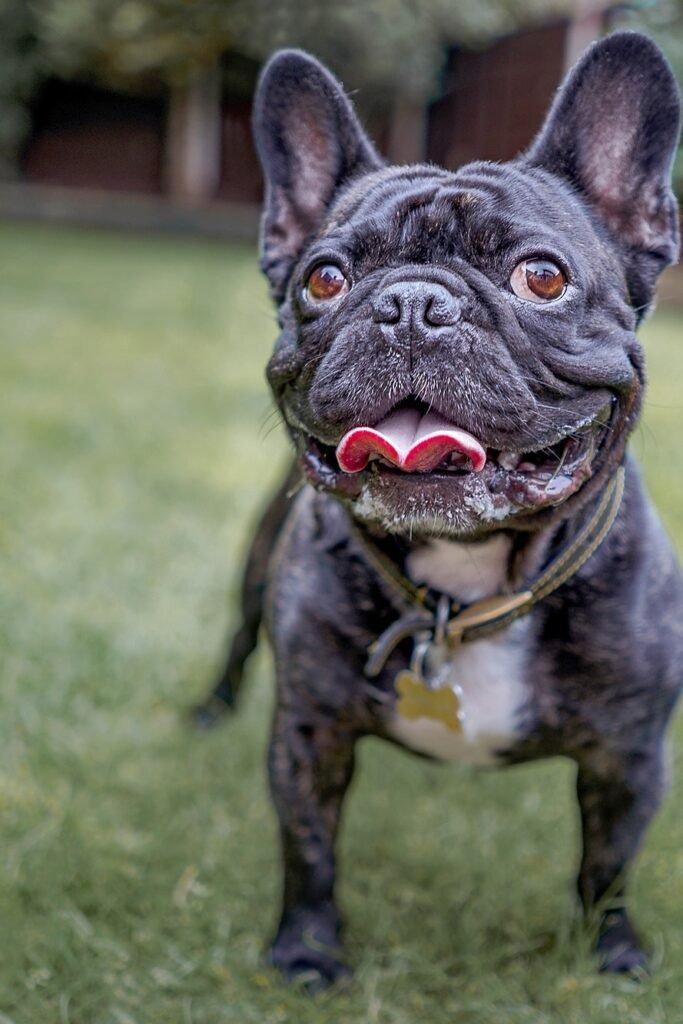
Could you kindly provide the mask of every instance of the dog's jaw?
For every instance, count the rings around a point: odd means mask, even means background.
[[[379,454],[357,472],[346,472],[340,466],[339,451],[321,444],[299,426],[295,432],[301,468],[305,477],[316,489],[329,492],[348,503],[352,514],[362,523],[388,533],[417,538],[448,536],[455,538],[476,537],[496,530],[513,528],[522,521],[524,529],[533,529],[533,518],[538,517],[538,526],[547,524],[547,518],[537,514],[555,510],[579,492],[601,462],[601,446],[609,436],[613,403],[607,403],[594,419],[576,424],[560,441],[533,452],[521,452],[488,450],[475,469],[459,450],[455,461],[447,452],[442,464],[426,472],[405,471]]]
[[[515,505],[503,496],[495,498],[477,481],[473,481],[459,502],[448,503],[439,492],[422,487],[401,506],[397,506],[393,497],[382,484],[372,481],[364,484],[359,495],[351,504],[352,513],[359,522],[383,532],[411,539],[442,537],[464,538],[475,537],[482,533],[501,528],[515,516]]]

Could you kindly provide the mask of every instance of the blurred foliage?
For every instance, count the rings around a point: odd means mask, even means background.
[[[620,12],[619,27],[637,29],[645,32],[659,44],[671,63],[679,83],[683,83],[683,0],[642,0],[630,9]],[[679,147],[674,166],[674,184],[678,195],[683,196],[683,150]]]
[[[102,0],[43,0],[34,6],[38,30],[48,49],[55,71],[65,76],[86,75],[117,87],[143,86],[161,82],[172,85],[185,79],[197,70],[214,64],[218,57],[235,43],[234,23],[241,0]]]
[[[26,0],[0,0],[0,175],[7,177],[14,173],[18,149],[30,126],[28,105],[42,76],[45,62],[41,47],[35,32],[35,22]]]
[[[472,48],[483,47],[496,37],[513,31],[523,25],[567,14],[573,5],[565,0],[490,0],[486,3],[470,0],[351,0],[339,5],[321,4],[311,0],[281,0],[276,5],[268,0],[252,0],[248,5],[249,17],[244,21],[240,11],[239,36],[241,45],[256,57],[263,57],[276,48],[284,46],[300,46],[315,53],[335,71],[349,88],[360,90],[360,107],[383,107],[397,95],[420,101],[434,93],[445,61],[447,46],[455,44]]]
[[[371,115],[401,97],[420,102],[436,93],[449,45],[478,48],[523,26],[568,15],[576,9],[571,0],[357,0],[331,5],[309,0],[0,0],[0,175],[11,173],[30,126],[29,106],[42,80],[49,75],[93,81],[118,90],[156,93],[181,86],[195,74],[222,61],[224,85],[232,94],[249,95],[257,65],[279,46],[299,46],[310,50],[331,66],[357,98],[364,115]],[[615,25],[640,28],[657,39],[683,80],[683,0],[634,0],[615,11]],[[683,186],[683,158],[679,157],[675,174]]]
[[[15,158],[28,128],[28,105],[42,79],[47,75],[96,81],[116,89],[145,91],[175,88],[228,53],[234,56],[225,69],[231,84],[235,78],[247,91],[253,81],[253,68],[279,46],[299,46],[312,50],[333,68],[349,88],[361,90],[361,105],[368,111],[384,107],[396,94],[422,101],[435,91],[448,45],[483,46],[492,39],[528,23],[566,14],[572,7],[570,0],[461,0],[350,0],[342,4],[322,4],[315,0],[161,0],[0,0],[0,159],[7,167]]]
[[[48,47],[56,68],[63,73],[87,73],[116,86],[149,80],[177,84],[230,49],[261,59],[280,46],[301,46],[313,50],[355,87],[367,86],[379,93],[403,92],[423,99],[434,87],[446,42],[477,46],[530,21],[568,12],[572,5],[566,0],[490,0],[485,4],[472,0],[347,0],[342,4],[323,4],[313,0],[175,0],[43,0],[34,6],[40,35]]]

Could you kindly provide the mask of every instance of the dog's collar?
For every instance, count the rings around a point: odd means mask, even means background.
[[[381,579],[411,607],[369,646],[365,674],[374,678],[380,673],[396,646],[405,639],[429,632],[434,640],[454,644],[476,640],[502,630],[564,584],[587,562],[608,534],[617,517],[624,492],[625,469],[621,466],[609,483],[592,515],[568,546],[557,555],[525,590],[511,594],[501,594],[467,605],[459,605],[448,596],[425,587],[418,587],[400,571],[396,565],[364,532],[354,526],[354,536],[363,548],[368,560]]]

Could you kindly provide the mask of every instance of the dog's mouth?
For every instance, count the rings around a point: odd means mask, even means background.
[[[487,492],[502,514],[504,505],[511,505],[510,514],[521,509],[531,510],[561,503],[578,490],[592,474],[592,463],[609,425],[613,405],[609,401],[593,419],[566,427],[561,437],[535,449],[495,448],[486,445],[477,437],[421,403],[409,401],[402,403],[376,424],[356,426],[346,432],[335,448],[308,436],[302,458],[305,475],[315,484],[352,498],[373,480],[400,488],[446,489],[453,502],[474,490]]]
[[[377,461],[387,467],[410,473],[427,473],[440,468],[479,472],[485,467],[488,453],[475,436],[457,427],[444,417],[432,411],[423,412],[418,406],[410,404],[397,407],[376,425],[355,427],[345,434],[336,449],[336,459],[343,472],[352,474],[363,471],[370,462]]]

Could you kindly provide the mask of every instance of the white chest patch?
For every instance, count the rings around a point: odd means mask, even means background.
[[[469,603],[494,595],[502,590],[507,578],[507,565],[510,547],[510,539],[503,534],[495,534],[490,540],[469,544],[439,539],[419,547],[407,557],[407,572],[418,585],[423,583],[464,603]]]
[[[460,761],[478,765],[491,765],[497,762],[497,752],[510,746],[520,734],[522,711],[529,697],[526,676],[527,638],[531,620],[523,618],[493,637],[463,644],[449,653],[443,681],[450,686],[457,686],[462,712],[462,730],[459,734],[437,721],[425,717],[410,719],[395,712],[390,727],[391,736],[411,748],[447,761]],[[466,603],[482,599],[500,591],[505,581],[509,542],[505,536],[495,536],[489,541],[474,545],[439,540],[417,550],[408,559],[408,571],[415,582],[425,583]]]
[[[498,752],[512,745],[520,735],[521,713],[529,695],[525,680],[525,636],[530,623],[526,620],[520,620],[495,637],[464,644],[450,655],[447,685],[458,686],[462,715],[462,732],[456,733],[440,722],[427,718],[409,719],[395,712],[390,728],[392,736],[411,748],[447,761],[460,761],[479,765],[496,764]]]

